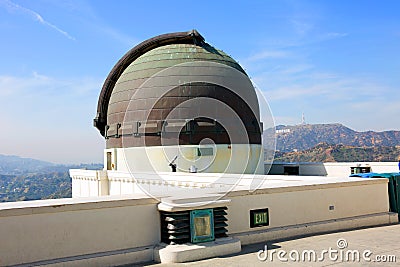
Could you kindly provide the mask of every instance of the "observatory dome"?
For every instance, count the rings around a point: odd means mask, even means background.
[[[97,115],[93,122],[95,126],[105,138],[107,149],[119,148],[184,145],[200,145],[204,139],[216,145],[249,144],[261,145],[261,126],[257,96],[252,83],[243,69],[235,60],[222,51],[210,46],[196,30],[161,35],[145,41],[128,51],[117,63],[111,71],[104,84],[98,102]],[[239,125],[245,134],[237,134]]]

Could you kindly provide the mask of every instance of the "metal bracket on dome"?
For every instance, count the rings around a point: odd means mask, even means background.
[[[105,134],[105,139],[109,139],[108,133],[109,125],[105,125],[104,129],[106,130],[104,130]]]
[[[197,132],[220,133],[224,132],[226,130],[215,120],[193,119],[178,119],[174,120],[160,120],[138,121],[134,121],[131,123],[124,123],[126,124],[117,123],[110,125],[105,126],[105,139],[114,138],[119,138],[125,136],[132,136],[136,137],[160,135],[164,133],[179,133],[187,135],[193,135]]]
[[[117,138],[121,137],[120,129],[122,124],[118,123],[117,124],[109,125],[108,124],[105,128],[105,138],[108,139],[111,137]]]
[[[141,126],[141,122],[140,121],[136,121],[135,123],[134,121],[133,128],[133,134],[135,137],[139,137],[140,136],[139,131],[139,127]]]

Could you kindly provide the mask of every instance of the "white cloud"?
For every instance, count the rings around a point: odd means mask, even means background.
[[[274,87],[269,86],[268,89],[263,89],[267,92],[268,98],[271,101],[297,99],[300,97],[307,97],[316,96],[326,98],[337,101],[349,101],[364,98],[373,99],[382,98],[384,92],[390,90],[382,85],[377,84],[373,82],[365,80],[353,78],[340,77],[333,74],[330,76],[320,76],[318,79],[319,74],[312,74],[312,72],[307,80],[307,76],[296,80],[295,76],[292,82],[290,77],[283,78],[282,81],[277,82]],[[269,79],[270,84],[274,82]]]
[[[43,75],[40,75],[35,72],[33,72],[31,76],[27,77],[20,77],[5,75],[0,75],[0,96],[4,97],[17,96],[32,90],[34,89],[46,87],[51,81],[51,79]]]
[[[101,35],[100,39],[101,38],[105,38],[113,40],[127,47],[131,47],[140,41],[128,34],[121,31],[122,27],[121,28],[119,24],[117,29],[111,26],[109,21],[105,21],[103,17],[99,16],[96,11],[96,2],[93,7],[90,2],[82,1],[53,1],[52,4],[57,6],[58,9],[67,9],[74,14],[75,17],[79,18],[80,22],[84,27],[88,27],[90,33],[94,32]]]
[[[83,115],[78,114],[77,109],[85,109],[88,101],[92,101],[96,102],[98,93],[101,87],[102,81],[99,79],[88,77],[58,78],[48,76],[40,74],[34,72],[30,75],[24,76],[18,76],[0,75],[0,109],[3,115],[2,118],[7,117],[12,117],[14,121],[27,120],[22,123],[29,124],[33,122],[25,116],[27,115],[37,118],[42,121],[46,120],[54,122],[61,114],[72,114],[77,113],[76,118]],[[90,110],[90,114],[94,114],[96,110]],[[44,113],[49,115],[41,117]]]
[[[396,89],[376,80],[371,77],[341,74],[335,73],[313,71],[295,72],[286,72],[281,69],[275,72],[262,74],[255,78],[270,104],[277,124],[291,124],[300,122],[300,114],[297,119],[292,116],[300,113],[305,112],[308,118],[308,123],[322,123],[335,122],[342,123],[356,130],[387,130],[399,128],[396,124],[400,115],[400,109],[396,100],[400,95]]]
[[[400,116],[400,110],[395,99],[387,98],[363,98],[361,97],[349,103],[335,102],[332,106],[321,112],[322,118],[330,117],[332,121],[343,123],[353,129],[359,131],[365,131],[372,130],[377,131],[398,130],[398,126],[397,123]]]
[[[73,96],[86,94],[92,92],[98,92],[102,84],[102,80],[91,77],[61,78],[55,78],[34,72],[30,75],[21,77],[8,75],[0,75],[0,96],[6,97],[7,96],[20,96],[21,94],[36,95],[40,96],[53,94],[51,93],[56,91],[58,95],[63,95],[67,94]]]
[[[310,64],[294,64],[292,65],[287,67],[280,70],[280,73],[288,75],[289,74],[295,74],[302,73],[306,71],[308,71],[314,68],[314,66]]]
[[[348,33],[342,33],[334,32],[330,32],[324,35],[327,38],[332,39],[336,38],[340,38],[348,36]]]
[[[296,33],[300,35],[305,35],[311,31],[314,27],[315,26],[311,23],[298,20],[294,19],[290,21],[293,27],[294,28]]]
[[[248,58],[247,61],[259,61],[264,59],[275,58],[285,58],[289,56],[289,53],[285,51],[271,50],[266,50],[253,55]]]
[[[349,36],[349,34],[347,33],[329,32],[327,33],[321,34],[317,36],[316,37],[314,42],[321,42],[328,41],[336,39],[343,38]]]
[[[55,25],[47,21],[38,13],[32,10],[19,5],[12,2],[8,0],[2,0],[0,3],[1,4],[10,12],[14,11],[18,11],[29,16],[34,20],[39,22],[41,24],[51,28],[56,31],[63,35],[67,38],[71,40],[76,40],[75,38],[65,31],[61,29]]]

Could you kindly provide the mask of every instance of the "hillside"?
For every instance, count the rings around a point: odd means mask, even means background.
[[[341,124],[303,124],[305,125],[287,126],[281,125],[276,127],[276,139],[277,143],[276,148],[278,151],[287,152],[295,150],[301,151],[315,147],[318,143],[337,144],[341,144],[346,146],[363,147],[375,147],[379,146],[392,147],[400,145],[400,131],[390,131],[376,132],[372,131],[360,132],[355,131]],[[272,129],[266,131],[265,136],[268,131]]]
[[[0,155],[0,202],[29,200],[71,197],[72,192],[71,183],[71,179],[68,172],[69,169],[78,169],[82,168],[87,169],[101,169],[103,164],[90,164],[68,165],[55,164],[30,158],[23,158],[16,156],[10,156]]]
[[[30,158],[23,158],[18,156],[10,155],[0,155],[0,174],[8,175],[9,174],[13,175],[17,174],[21,174],[29,172],[35,172],[40,171],[47,168],[51,166],[55,166],[55,164],[48,162],[34,159]]]
[[[18,175],[0,175],[0,202],[19,201],[43,199],[55,198],[54,195],[58,198],[72,197],[71,177],[70,179],[68,172],[55,172],[53,173]]]
[[[371,147],[357,147],[338,144],[334,145],[330,145],[326,143],[321,143],[314,147],[303,151],[293,152],[277,152],[274,161],[279,162],[352,162],[356,161],[361,162],[380,162],[397,161],[400,155],[400,146],[394,147],[379,146]]]

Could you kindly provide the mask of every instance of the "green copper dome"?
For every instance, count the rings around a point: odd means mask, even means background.
[[[135,91],[141,84],[154,75],[163,70],[183,63],[201,61],[213,62],[223,64],[232,67],[245,74],[244,70],[240,66],[237,62],[225,53],[206,44],[199,46],[192,44],[172,44],[156,48],[140,56],[125,69],[117,81],[110,98],[107,116],[114,114],[116,110],[121,110],[121,106],[127,107],[122,103],[129,101]],[[119,105],[119,107],[115,109],[114,105]]]
[[[187,129],[177,137],[180,144],[197,144],[203,137],[211,138],[216,143],[230,144],[232,141],[216,118],[221,114],[218,105],[212,104],[184,104],[202,98],[213,99],[223,105],[227,106],[237,114],[243,122],[252,144],[257,144],[261,143],[259,123],[259,114],[257,96],[250,80],[239,64],[224,52],[213,47],[206,43],[201,35],[195,31],[183,33],[175,33],[158,36],[145,41],[131,50],[118,62],[110,73],[105,82],[99,98],[98,114],[95,120],[95,125],[106,138],[106,148],[149,146],[161,146],[161,133],[167,133],[164,137],[177,130],[168,127],[180,120],[184,122],[190,121],[191,126],[183,124],[180,129]],[[205,111],[214,112],[207,119],[193,116],[201,108]],[[171,121],[173,110],[177,116]],[[246,141],[239,139],[239,144]]]
[[[222,51],[216,49],[210,46],[198,46],[191,44],[173,44],[156,48],[146,53],[138,58],[127,67],[117,82],[117,84],[134,79],[149,78],[153,75],[162,70],[182,63],[198,61],[210,61],[227,65],[232,67],[244,73],[243,69],[239,65],[236,61]],[[117,85],[114,90],[118,87]]]

